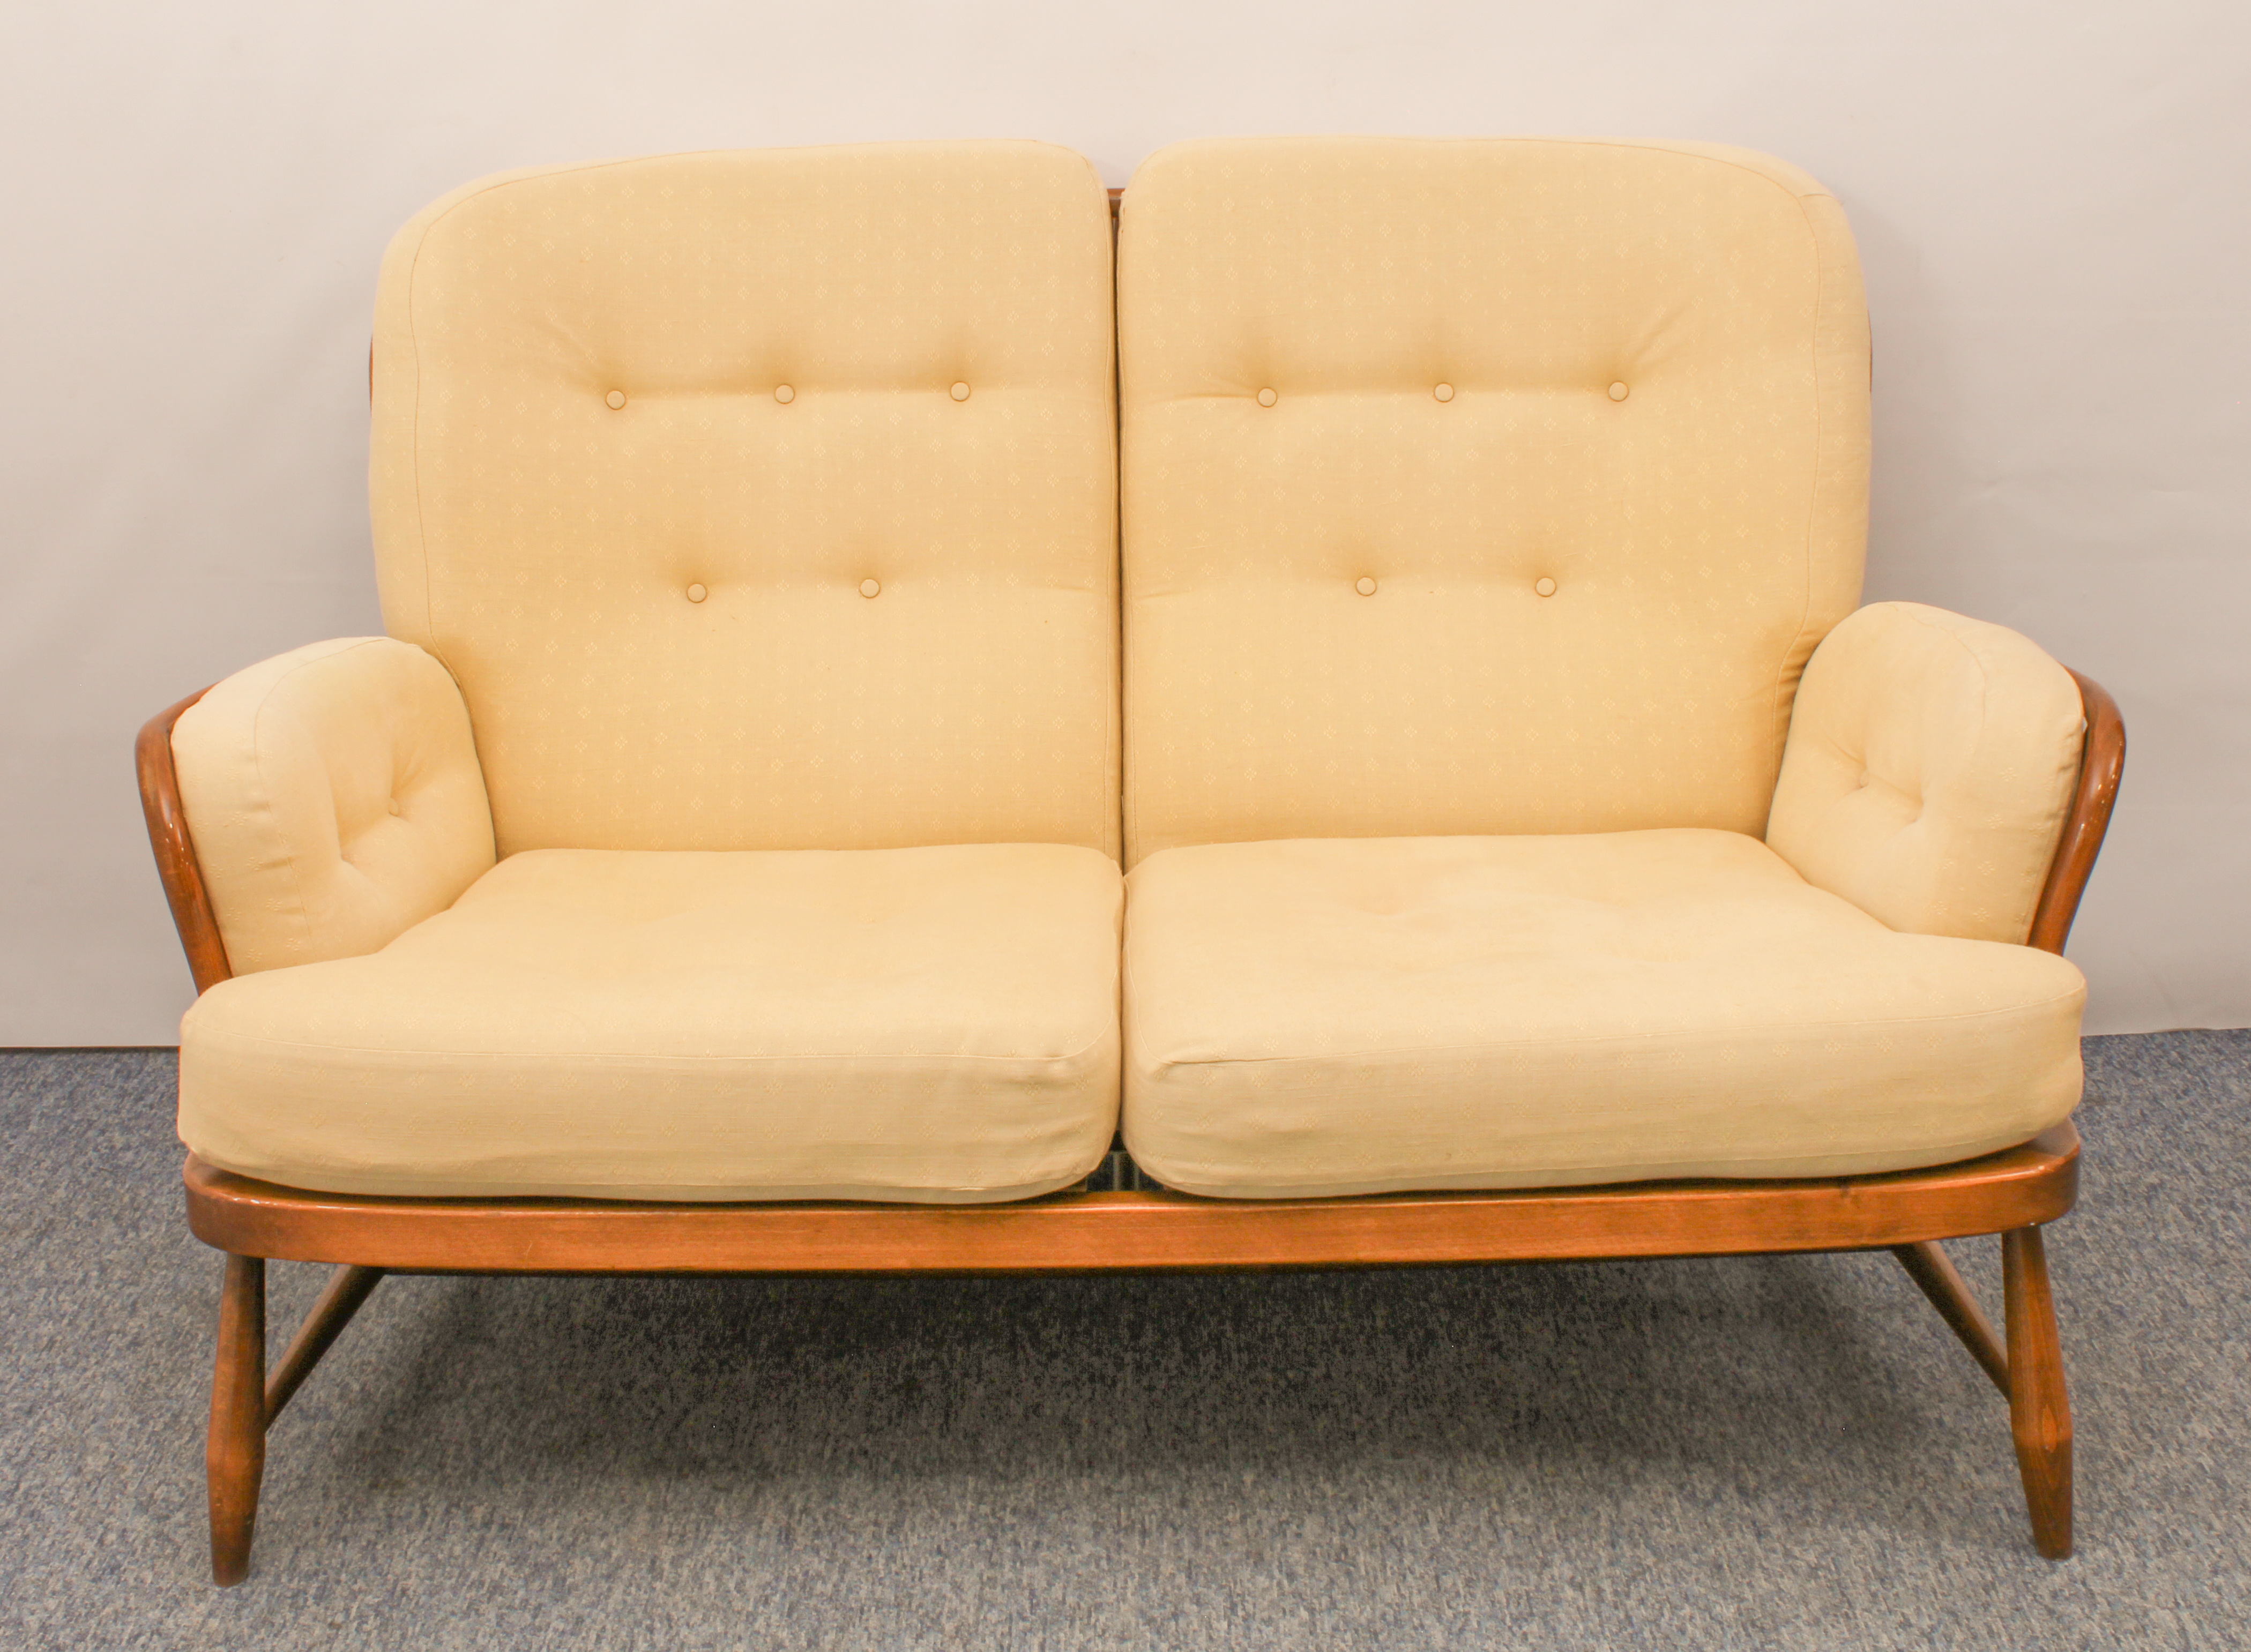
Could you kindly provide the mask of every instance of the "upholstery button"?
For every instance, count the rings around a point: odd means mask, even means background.
[[[965,382],[956,382],[951,387],[950,392],[952,398],[958,402],[966,401],[972,394],[970,385]]]
[[[1543,598],[1552,596],[1556,589],[1556,583],[1550,577],[1543,577],[1535,581],[1534,587],[1535,593]]]
[[[1257,401],[1262,407],[1271,407],[1275,405],[1278,398],[1275,391],[1270,388],[1262,388],[1257,394]]]
[[[1455,395],[1454,388],[1449,384],[1442,383],[1436,386],[1433,392],[1436,399],[1442,403],[1450,402]]]
[[[787,404],[793,400],[795,392],[793,387],[786,384],[776,386],[773,394],[774,398],[779,404]]]
[[[864,598],[872,598],[878,595],[881,586],[878,581],[873,578],[863,579],[858,587],[860,594]]]
[[[391,798],[388,803],[388,811],[391,815],[395,817],[401,815],[401,809],[397,798]]]
[[[613,389],[608,391],[605,398],[607,406],[613,410],[620,409],[627,403],[626,394],[621,391]]]
[[[1374,595],[1377,589],[1377,583],[1373,577],[1362,577],[1356,581],[1355,589],[1361,596]]]
[[[1609,386],[1608,396],[1614,401],[1624,401],[1630,393],[1628,385],[1622,382],[1614,382]]]
[[[690,603],[703,603],[708,596],[707,588],[702,583],[692,583],[686,589],[685,595]]]

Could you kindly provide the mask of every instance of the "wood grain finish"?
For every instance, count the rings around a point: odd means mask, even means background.
[[[225,1587],[241,1582],[247,1572],[265,1459],[265,1261],[254,1256],[231,1254],[225,1257],[206,1457],[212,1573],[215,1583]]]
[[[1926,1241],[1894,1248],[1894,1254],[2005,1398],[2010,1394],[2007,1357],[2000,1339],[1951,1261],[1936,1241]]]
[[[2073,1431],[2058,1327],[2040,1227],[2031,1225],[2003,1234],[2004,1281],[2010,1379],[2009,1393],[2012,1431],[2038,1552],[2052,1560],[2067,1558],[2073,1551]]]
[[[2114,699],[2100,684],[2075,671],[2070,673],[2080,688],[2087,726],[2076,790],[2029,932],[2027,944],[2061,955],[2081,901],[2105,838],[2123,775],[2126,745],[2123,719]]]
[[[207,688],[186,697],[149,720],[140,730],[135,745],[136,766],[145,820],[160,874],[198,993],[231,977],[232,971],[192,844],[180,799],[170,735],[178,717],[209,692]]]
[[[265,1385],[263,1398],[264,1425],[269,1428],[309,1373],[384,1276],[382,1269],[356,1265],[339,1266]]]
[[[864,1204],[696,1204],[558,1199],[419,1199],[318,1193],[255,1182],[190,1159],[184,1176],[190,1227],[206,1244],[291,1261],[354,1261],[397,1272],[550,1273],[990,1273],[1436,1265],[1461,1262],[1873,1248],[2053,1220],[2075,1199],[2079,1142],[2067,1122],[2024,1146],[1965,1164],[1876,1176],[1764,1182],[1693,1182],[1296,1200],[1219,1200],[1162,1191],[1076,1193],[1006,1205],[947,1206]]]

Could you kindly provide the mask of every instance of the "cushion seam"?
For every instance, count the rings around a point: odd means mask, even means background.
[[[1484,1190],[1461,1186],[1423,1189],[1433,1192],[1538,1192],[1547,1188],[1562,1191],[1576,1188],[1589,1189],[1609,1185],[1600,1181],[1583,1183],[1533,1184],[1508,1183]],[[1707,1164],[1746,1165],[1797,1158],[1802,1159],[1825,1156],[1806,1153],[1796,1155],[1774,1154],[1754,1156],[1731,1155],[1724,1158],[1712,1157],[1693,1161]],[[1991,1140],[1991,1132],[1980,1135],[1966,1136],[1926,1144],[1931,1151],[1948,1153]],[[1576,1163],[1551,1163],[1527,1167],[1534,1171],[1590,1170],[1611,1167],[1625,1170],[1630,1167],[1610,1161],[1588,1161]],[[1624,1175],[1617,1179],[1621,1184],[1677,1180],[1735,1179],[1728,1178],[1708,1178],[1698,1175],[1652,1175],[1645,1173]],[[1856,1172],[1814,1172],[1781,1173],[1770,1178],[1753,1178],[1745,1179],[1829,1179],[1833,1174],[1880,1175],[1896,1172],[1882,1171]],[[1390,1193],[1417,1191],[1410,1185],[1362,1193],[1330,1194],[1330,1198],[1384,1197]],[[1919,1165],[1900,1166],[1897,1174],[1921,1169],[1934,1168],[1951,1161],[1943,1158]],[[2018,1145],[2032,1141],[2040,1133],[2036,1131],[2018,1139]],[[1217,1197],[1259,1198],[1266,1195],[1250,1193],[1222,1195]],[[1399,1179],[1411,1182],[1416,1179],[1414,1172],[1405,1172]],[[1277,1178],[1271,1185],[1291,1185]],[[1831,1153],[1825,1157],[1833,1158],[1848,1155]],[[1461,1174],[1479,1174],[1466,1171]],[[1308,1182],[1300,1185],[1318,1185]]]
[[[1557,1037],[1529,1037],[1435,1046],[1404,1046],[1283,1055],[1170,1059],[1157,1064],[1162,1071],[1181,1068],[1263,1065],[1287,1063],[1320,1064],[1375,1056],[1424,1058],[1462,1052],[1593,1045],[1612,1045],[1715,1035],[1714,1029],[1699,1027],[1645,1033]],[[2033,1013],[2084,995],[2084,984],[2070,991],[2006,1009],[1936,1015],[1764,1024],[1715,1029],[1719,1037],[1755,1037],[1783,1033],[1804,1034],[1876,1026],[1920,1026],[1950,1022],[1970,1022]]]
[[[336,1054],[439,1060],[527,1060],[607,1063],[689,1062],[739,1064],[784,1061],[890,1061],[1074,1062],[1099,1048],[1114,1035],[1106,1032],[1073,1050],[1059,1054],[986,1054],[928,1052],[815,1053],[800,1052],[779,1054],[681,1054],[541,1050],[433,1050],[419,1047],[349,1045],[283,1039],[218,1029],[201,1033],[201,1040],[267,1048],[315,1050]]]

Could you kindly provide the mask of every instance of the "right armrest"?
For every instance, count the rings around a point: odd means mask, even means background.
[[[2069,673],[2019,632],[1921,605],[1889,601],[1864,607],[1838,625],[1813,653],[1798,690],[1767,832],[1767,843],[1811,883],[1841,895],[1897,930],[2026,944],[2032,934],[2082,771],[2088,721],[2081,690]]]
[[[253,667],[218,683],[177,716],[170,741],[178,798],[199,875],[232,974],[373,952],[413,924],[447,908],[496,860],[489,805],[462,695],[444,666],[418,646],[387,638],[359,638],[312,644]]]

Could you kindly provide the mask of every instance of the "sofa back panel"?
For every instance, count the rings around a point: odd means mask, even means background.
[[[1589,832],[1666,826],[1763,829],[1799,671],[1819,638],[1857,604],[1866,543],[1868,363],[1865,303],[1850,232],[1834,200],[1795,169],[1743,150],[1655,143],[1326,138],[1199,141],[1153,156],[1125,193],[1119,251],[1127,861],[1181,844],[1299,837]]]
[[[386,256],[378,301],[371,495],[385,628],[439,656],[463,689],[488,785],[499,849],[868,847],[965,841],[1051,841],[1118,852],[1116,512],[1111,245],[1105,190],[1082,156],[1034,142],[950,142],[694,155],[516,173],[467,186],[417,217]]]

